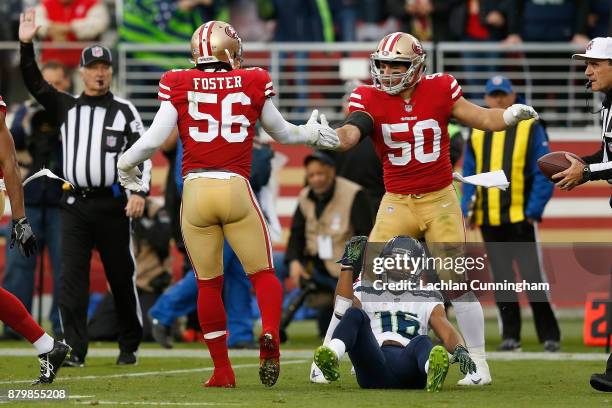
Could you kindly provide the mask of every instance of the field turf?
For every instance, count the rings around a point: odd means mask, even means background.
[[[259,382],[257,371],[258,360],[254,352],[241,352],[232,357],[238,384],[237,389],[205,389],[199,384],[210,376],[212,365],[202,344],[179,345],[169,354],[150,344],[143,346],[138,365],[133,367],[119,367],[114,364],[116,357],[116,345],[112,343],[93,343],[85,369],[62,369],[56,383],[45,388],[67,389],[70,399],[57,402],[7,402],[7,406],[73,406],[84,405],[121,406],[164,406],[193,407],[220,406],[271,407],[410,407],[544,407],[604,406],[612,404],[612,395],[596,392],[589,387],[588,380],[591,373],[604,370],[606,356],[600,349],[587,348],[581,345],[581,319],[565,319],[561,321],[563,336],[563,351],[574,353],[555,355],[556,360],[540,359],[551,355],[516,353],[517,357],[529,357],[534,359],[520,360],[491,359],[489,363],[493,374],[494,384],[486,387],[464,388],[454,385],[460,376],[457,366],[452,366],[442,392],[428,395],[425,391],[391,390],[360,390],[350,372],[350,363],[345,360],[342,365],[340,381],[330,385],[316,385],[308,382],[311,352],[319,342],[312,335],[314,328],[313,322],[294,323],[289,331],[290,341],[286,344],[280,380],[274,388],[265,388]],[[9,389],[29,389],[28,381],[36,376],[38,364],[28,344],[23,342],[0,342],[0,398],[6,396]],[[535,340],[531,321],[524,319],[524,350],[531,352],[540,352],[541,348]],[[492,351],[499,341],[495,321],[488,320],[487,327],[488,346]]]

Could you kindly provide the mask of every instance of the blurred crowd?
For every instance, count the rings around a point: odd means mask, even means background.
[[[0,16],[6,23],[0,29],[0,41],[16,40],[19,13],[25,8],[36,7],[38,21],[42,26],[38,36],[42,39],[61,42],[93,39],[118,33],[121,41],[142,42],[160,41],[165,42],[188,39],[200,22],[216,19],[230,22],[246,41],[278,41],[291,42],[376,41],[389,32],[398,31],[410,32],[423,41],[502,41],[510,43],[525,41],[569,41],[583,43],[588,38],[608,35],[610,28],[610,2],[605,0],[331,0],[5,0],[0,5]],[[136,27],[143,29],[131,32]]]

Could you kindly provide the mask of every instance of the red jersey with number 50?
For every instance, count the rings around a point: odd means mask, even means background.
[[[423,77],[416,86],[410,100],[405,100],[399,95],[390,95],[371,86],[360,86],[351,93],[349,100],[349,111],[365,111],[374,119],[373,140],[377,154],[383,164],[385,190],[392,193],[405,194],[419,194],[439,190],[449,185],[452,181],[452,170],[450,158],[450,140],[447,129],[453,105],[462,95],[461,87],[450,74],[437,73]]]
[[[186,70],[174,70],[166,72],[161,79],[159,85],[158,99],[162,101],[170,101],[178,113],[178,126],[183,148],[182,174],[186,175],[192,169],[222,169],[236,173],[248,179],[251,171],[251,162],[252,146],[256,123],[261,114],[266,98],[274,95],[273,84],[267,71],[259,68],[240,69],[228,71],[203,71],[195,68]]]

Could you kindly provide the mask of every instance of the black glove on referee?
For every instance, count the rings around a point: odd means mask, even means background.
[[[19,249],[23,256],[28,257],[36,252],[37,248],[36,238],[26,217],[20,218],[22,219],[12,221],[12,228],[10,244],[10,248],[13,248],[17,241]]]

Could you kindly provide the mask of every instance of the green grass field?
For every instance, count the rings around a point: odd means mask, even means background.
[[[549,407],[600,406],[612,404],[612,395],[596,392],[589,387],[588,380],[591,373],[603,370],[606,357],[600,349],[587,348],[581,345],[581,321],[577,319],[563,319],[563,352],[582,353],[576,358],[589,359],[593,361],[575,361],[576,355],[559,355],[560,360],[523,360],[507,361],[496,358],[489,361],[494,380],[494,385],[467,389],[454,385],[461,375],[456,367],[452,366],[443,391],[432,395],[423,391],[395,390],[360,390],[350,372],[350,362],[344,361],[340,380],[332,385],[316,385],[308,382],[311,352],[319,343],[313,336],[314,326],[313,322],[300,322],[291,326],[280,378],[275,387],[268,389],[260,385],[257,373],[258,358],[252,353],[239,353],[232,358],[238,385],[237,389],[205,389],[199,385],[210,376],[212,364],[203,345],[179,345],[169,354],[150,344],[144,345],[137,367],[119,367],[114,364],[116,344],[110,343],[93,343],[86,367],[81,369],[63,369],[55,383],[47,388],[66,389],[71,398],[60,402],[8,402],[10,406],[40,406],[89,405],[120,406],[130,405],[145,406],[194,406],[303,407],[311,408],[372,406],[443,407],[465,406],[474,407]],[[33,355],[21,355],[29,352],[29,344],[21,342],[0,342],[0,395],[7,396],[7,389],[28,389],[28,382],[36,376],[39,365]],[[524,328],[524,351],[542,351],[535,339],[531,322],[525,319]],[[493,351],[498,342],[495,321],[487,320],[488,348]]]

